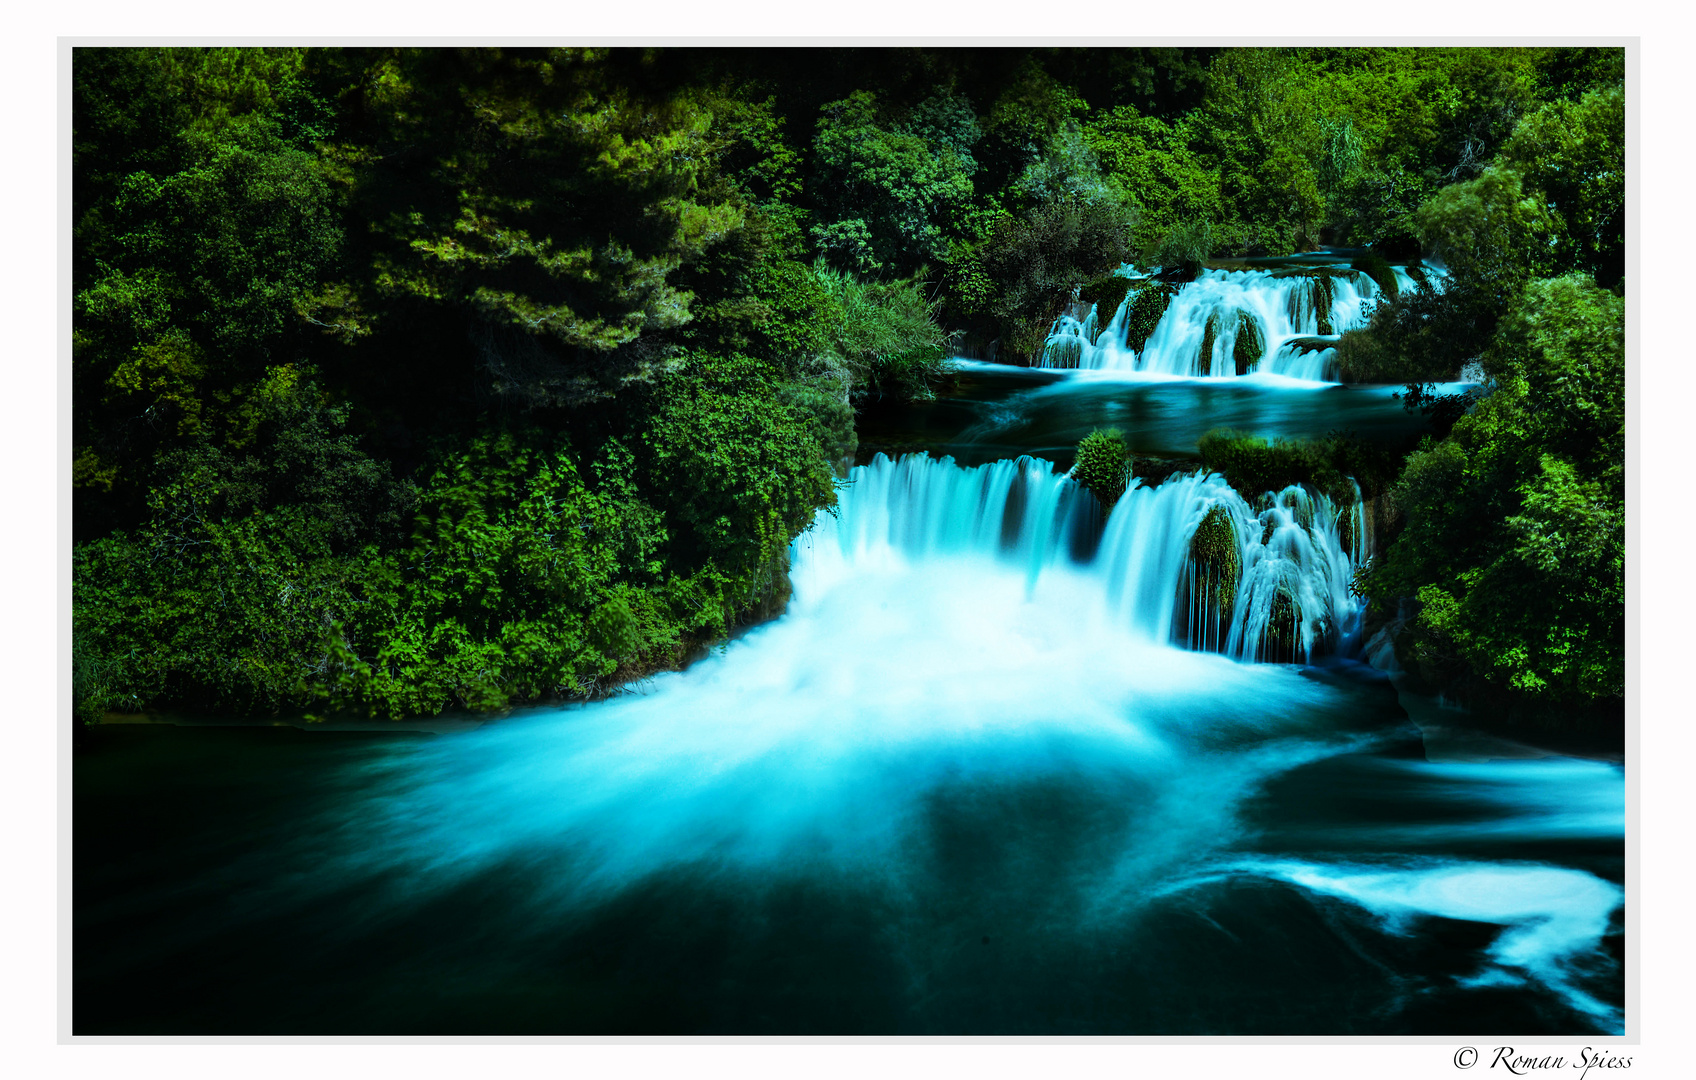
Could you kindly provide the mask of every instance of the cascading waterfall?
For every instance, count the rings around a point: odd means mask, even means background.
[[[1038,367],[1111,371],[1134,371],[1179,376],[1225,377],[1260,372],[1311,381],[1338,381],[1335,342],[1344,331],[1364,326],[1382,291],[1365,272],[1329,267],[1297,269],[1232,271],[1208,270],[1180,288],[1140,351],[1126,344],[1126,325],[1139,290],[1130,291],[1103,329],[1098,326],[1100,314],[1092,307],[1081,319],[1074,313],[1063,314],[1053,325]],[[1393,268],[1400,288],[1413,288],[1414,279],[1405,268]],[[1441,276],[1439,270],[1423,268],[1428,280]]]
[[[1330,499],[1293,486],[1251,505],[1216,474],[1191,473],[1150,488],[1134,478],[1102,524],[1096,498],[1046,461],[1027,457],[970,468],[914,454],[895,461],[879,454],[870,465],[856,468],[835,515],[822,513],[813,531],[796,542],[795,576],[798,592],[837,583],[866,566],[939,556],[994,558],[1019,565],[1032,592],[1047,569],[1063,564],[1096,576],[1114,618],[1150,643],[1172,642],[1248,660],[1306,661],[1324,649],[1351,644],[1361,614],[1347,587],[1365,547],[1359,512],[1339,512]],[[1222,521],[1229,537],[1231,580],[1221,581],[1214,565],[1197,558],[1197,532],[1206,520]]]

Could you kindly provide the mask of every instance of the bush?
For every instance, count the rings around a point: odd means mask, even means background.
[[[1196,266],[1207,261],[1212,252],[1212,228],[1210,222],[1187,222],[1174,227],[1147,255],[1150,262],[1163,267]]]
[[[985,244],[982,255],[984,270],[996,287],[989,309],[998,325],[1004,353],[1028,359],[1039,355],[1050,326],[1077,287],[1125,263],[1130,250],[1131,211],[1111,197],[1094,200],[1072,199],[1045,203],[1018,217],[1003,218]]]
[[[1354,501],[1354,486],[1359,485],[1363,499],[1377,496],[1394,477],[1397,459],[1389,450],[1361,440],[1348,432],[1334,432],[1320,439],[1266,439],[1228,429],[1214,429],[1199,439],[1200,456],[1208,469],[1220,473],[1240,494],[1250,497],[1298,484],[1328,496],[1339,507]]]
[[[855,392],[906,400],[932,399],[936,387],[951,373],[947,347],[951,338],[935,321],[938,304],[926,300],[917,281],[872,282],[819,264],[815,271],[832,308],[829,314],[830,338],[826,347],[850,375]]]
[[[1109,510],[1126,489],[1130,477],[1128,451],[1121,432],[1116,428],[1094,430],[1078,443],[1072,477],[1093,494]]]
[[[1455,697],[1505,708],[1510,716],[1553,718],[1621,715],[1624,689],[1624,303],[1582,275],[1536,282],[1506,318],[1484,359],[1497,388],[1456,423],[1450,436],[1411,455],[1394,492],[1408,523],[1367,585],[1375,602],[1386,606],[1401,598],[1418,599],[1418,614],[1397,649]]]

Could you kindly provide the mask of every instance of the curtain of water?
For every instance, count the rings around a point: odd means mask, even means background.
[[[1382,290],[1363,272],[1329,268],[1305,272],[1288,270],[1207,271],[1181,288],[1139,353],[1126,345],[1125,332],[1130,307],[1139,293],[1133,288],[1103,329],[1098,327],[1099,313],[1092,308],[1083,320],[1064,314],[1053,324],[1039,367],[1146,372],[1178,376],[1229,377],[1241,373],[1237,351],[1238,339],[1246,335],[1243,352],[1248,372],[1264,372],[1313,381],[1338,381],[1334,343],[1344,331],[1364,326]],[[1399,286],[1410,289],[1414,282],[1404,269],[1395,268]]]
[[[1107,602],[1123,626],[1151,642],[1172,642],[1245,659],[1306,660],[1324,650],[1352,644],[1361,611],[1347,588],[1366,545],[1359,510],[1340,514],[1329,498],[1294,487],[1262,496],[1257,509],[1215,474],[1178,475],[1153,488],[1134,478],[1102,525],[1092,512],[1093,496],[1046,461],[1027,457],[969,468],[915,454],[895,461],[879,454],[870,465],[856,468],[835,515],[822,513],[811,534],[796,542],[796,579],[803,592],[809,583],[839,582],[860,567],[952,557],[992,557],[1023,568],[1028,594],[1034,595],[1044,571],[1062,562],[1098,578]],[[1216,568],[1198,565],[1192,549],[1197,528],[1215,506],[1222,509],[1235,540],[1238,578],[1222,590]],[[1099,544],[1080,543],[1082,532],[1102,528]],[[1228,610],[1220,610],[1211,598],[1222,593],[1233,598]]]

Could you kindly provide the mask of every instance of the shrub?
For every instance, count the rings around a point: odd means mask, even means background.
[[[951,337],[936,323],[937,302],[927,301],[916,280],[881,282],[862,280],[846,272],[831,269],[821,263],[814,269],[831,306],[829,350],[850,374],[854,391],[906,400],[925,400],[934,397],[935,387],[951,372],[947,348]]]
[[[1129,477],[1128,451],[1121,432],[1117,429],[1095,429],[1078,444],[1075,463],[1071,476],[1095,496],[1105,508],[1111,508],[1126,489]]]
[[[1373,498],[1395,478],[1396,456],[1387,449],[1364,441],[1347,432],[1333,432],[1320,439],[1266,439],[1228,429],[1216,429],[1203,435],[1198,444],[1205,467],[1222,475],[1242,494],[1249,497],[1297,484],[1326,495],[1339,507],[1353,502],[1355,485],[1359,486],[1363,498]]]
[[[1131,211],[1124,204],[1105,196],[1098,199],[1069,199],[1046,202],[1017,217],[1003,217],[983,247],[983,268],[996,289],[989,309],[998,325],[1004,353],[1028,359],[1039,354],[1051,324],[1076,287],[1124,263],[1130,249]]]

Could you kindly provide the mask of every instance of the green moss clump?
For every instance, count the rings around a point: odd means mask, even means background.
[[[1347,432],[1335,432],[1319,439],[1267,439],[1229,429],[1215,429],[1202,436],[1198,445],[1204,466],[1223,475],[1241,493],[1248,497],[1298,484],[1329,496],[1338,507],[1354,502],[1356,483],[1364,498],[1371,498],[1395,480],[1400,460],[1385,448],[1366,442]]]
[[[1252,315],[1246,312],[1239,312],[1237,332],[1233,348],[1233,357],[1237,376],[1247,375],[1261,359],[1265,348],[1265,342],[1258,320]]]
[[[1105,327],[1111,320],[1132,288],[1134,283],[1131,279],[1114,275],[1110,275],[1092,281],[1081,288],[1078,295],[1078,302],[1095,306],[1098,326]]]
[[[1331,278],[1327,276],[1314,278],[1311,285],[1313,304],[1317,319],[1317,333],[1321,335],[1330,335],[1335,333],[1331,319],[1333,295],[1333,288]]]
[[[1345,549],[1358,556],[1358,552],[1353,552],[1354,540],[1357,523],[1357,508],[1355,504],[1350,503],[1343,506],[1337,516],[1337,533]]]
[[[1298,628],[1298,608],[1292,595],[1285,587],[1280,586],[1275,593],[1261,648],[1268,659],[1293,659],[1299,639]]]
[[[1209,600],[1222,619],[1226,618],[1234,605],[1241,568],[1236,534],[1223,507],[1215,504],[1208,512],[1196,530],[1190,545],[1191,556],[1196,568],[1198,580],[1204,582],[1209,591]]]
[[[1147,340],[1152,334],[1178,291],[1177,287],[1169,284],[1154,282],[1137,282],[1132,284],[1136,292],[1127,315],[1125,335],[1125,347],[1140,353],[1144,348]]]
[[[1205,327],[1199,354],[1195,364],[1196,374],[1208,374],[1211,370],[1211,357],[1220,327],[1221,316],[1216,312],[1210,315]]]
[[[1105,508],[1111,508],[1125,490],[1129,480],[1128,453],[1122,434],[1118,429],[1095,429],[1078,444],[1072,478],[1094,494]]]

